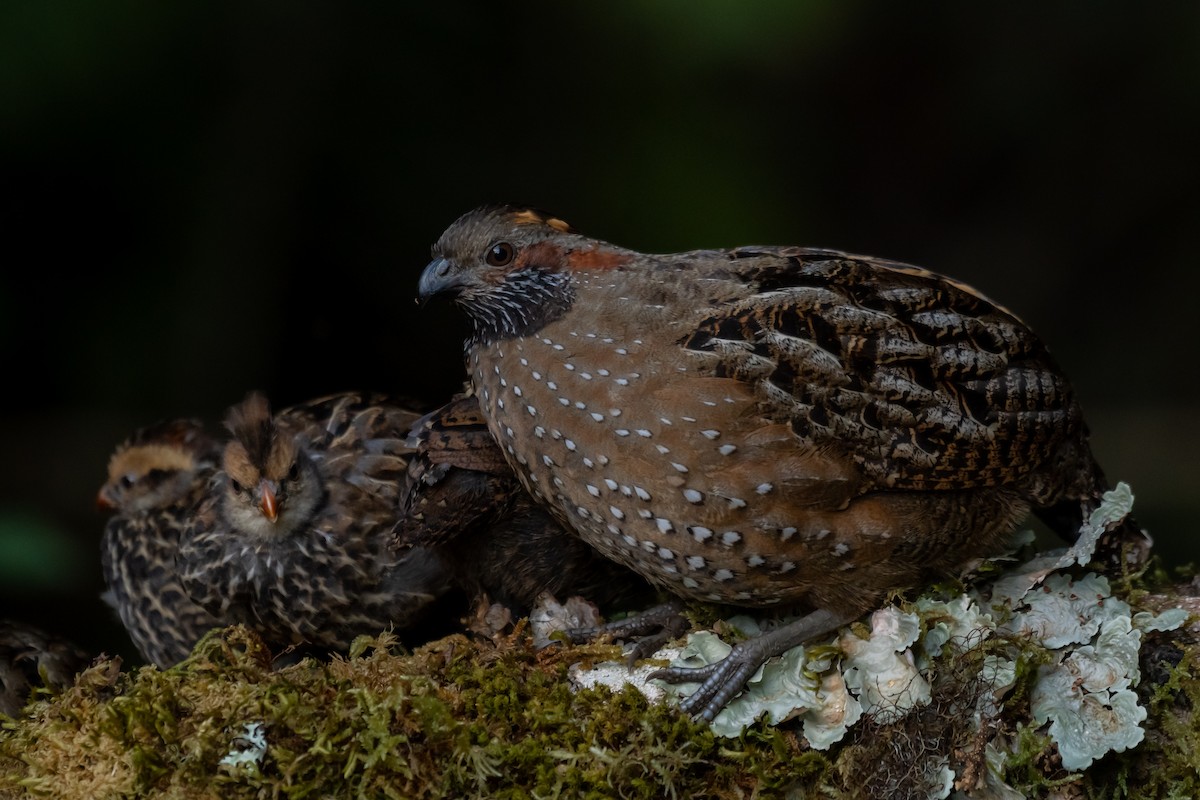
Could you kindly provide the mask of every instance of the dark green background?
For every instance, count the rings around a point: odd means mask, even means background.
[[[1200,224],[1200,7],[1195,4],[911,4],[840,2],[377,3],[154,3],[107,2],[5,3],[0,9],[0,354],[4,433],[0,480],[0,614],[41,621],[98,649],[130,651],[98,603],[100,518],[91,508],[110,451],[132,428],[169,416],[198,415],[214,421],[250,388],[266,389],[279,405],[346,388],[392,389],[434,404],[459,384],[462,322],[452,310],[414,305],[415,282],[433,240],[458,214],[481,202],[516,201],[551,209],[587,233],[649,252],[756,243],[829,246],[905,260],[964,279],[1017,312],[1043,336],[1075,381],[1109,477],[1132,482],[1141,516],[1173,561],[1195,557],[1197,453],[1197,235]]]

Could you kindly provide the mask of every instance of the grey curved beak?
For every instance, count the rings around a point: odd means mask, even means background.
[[[457,287],[459,283],[452,269],[452,264],[448,259],[440,257],[435,259],[425,268],[420,277],[418,285],[418,299],[424,301],[437,294]]]

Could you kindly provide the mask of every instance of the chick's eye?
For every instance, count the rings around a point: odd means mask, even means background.
[[[240,493],[243,491],[243,487],[241,483],[236,480],[231,478],[230,481],[230,486],[235,492]]]
[[[124,488],[128,488],[132,487],[135,482],[135,476],[131,474],[126,474],[121,477],[119,481],[120,485]]]
[[[511,263],[515,255],[515,250],[513,246],[506,242],[500,242],[493,245],[487,252],[485,259],[487,264],[491,266],[501,267],[506,266]]]
[[[295,480],[298,474],[298,464],[292,464],[286,476],[287,480]]]

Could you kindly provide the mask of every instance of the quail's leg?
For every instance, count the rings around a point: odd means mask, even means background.
[[[710,722],[743,687],[765,661],[813,638],[833,631],[856,618],[857,614],[840,614],[827,610],[819,610],[790,623],[740,643],[721,661],[699,668],[672,667],[655,671],[649,676],[672,683],[702,682],[698,690],[681,703],[681,710]]]
[[[566,635],[572,643],[579,644],[593,641],[604,635],[614,640],[639,637],[628,656],[630,666],[637,660],[651,655],[668,642],[684,633],[691,625],[682,614],[682,604],[677,601],[670,601],[625,619],[589,628],[578,628],[567,631]]]

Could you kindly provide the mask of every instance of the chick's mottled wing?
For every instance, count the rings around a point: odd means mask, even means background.
[[[1044,466],[1057,455],[1048,449],[1048,441],[1078,442],[1084,435],[1080,412],[1069,387],[1042,344],[1019,319],[967,287],[915,267],[831,251],[799,248],[743,248],[728,252],[728,261],[716,271],[746,283],[754,293],[710,308],[680,342],[709,374],[752,384],[762,412],[816,447],[845,451],[868,478],[859,490],[884,489],[941,490],[1000,486],[1019,482],[1028,474],[1045,472]],[[1051,493],[1034,487],[1032,494]]]
[[[296,436],[320,464],[322,471],[333,484],[348,484],[395,505],[399,502],[413,449],[407,442],[409,431],[420,415],[404,400],[381,393],[344,393],[326,397],[286,409],[277,415],[278,424]]]
[[[463,394],[416,421],[407,440],[415,452],[409,462],[406,489],[401,505],[402,513],[395,530],[397,546],[418,545],[433,546],[445,543],[466,532],[471,526],[486,524],[504,510],[520,487],[489,432],[475,397],[470,394]]]

